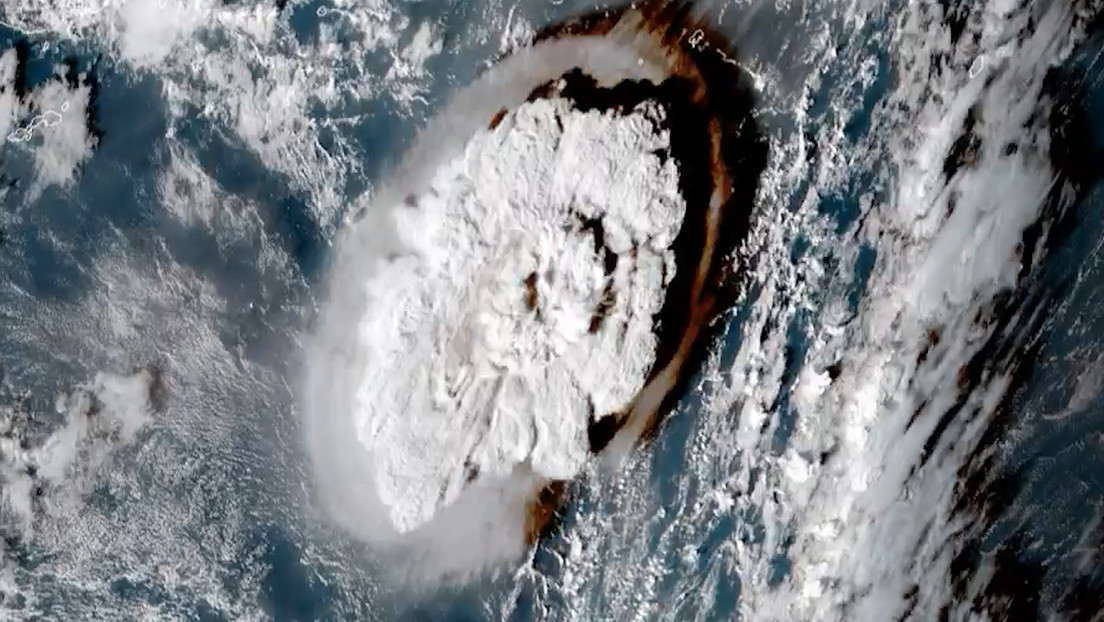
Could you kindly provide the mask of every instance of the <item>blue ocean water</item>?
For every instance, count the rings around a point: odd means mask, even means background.
[[[16,288],[4,288],[0,297],[18,289],[30,296],[75,302],[93,285],[89,268],[112,251],[111,240],[120,235],[151,261],[170,261],[196,271],[227,301],[227,314],[218,330],[226,349],[238,352],[243,365],[262,364],[272,372],[274,398],[264,416],[244,415],[234,444],[212,449],[172,425],[153,430],[145,443],[173,445],[200,461],[190,480],[173,483],[182,495],[199,500],[200,523],[216,531],[230,519],[223,499],[248,508],[246,524],[235,524],[217,573],[226,591],[256,601],[272,620],[483,620],[498,615],[487,603],[513,598],[512,620],[559,618],[567,605],[543,587],[563,574],[563,535],[542,543],[534,555],[535,575],[489,577],[466,586],[414,597],[385,593],[377,587],[373,569],[329,563],[315,549],[360,547],[298,515],[301,500],[273,481],[307,477],[298,437],[294,390],[280,382],[294,375],[296,345],[287,338],[309,321],[327,259],[329,233],[313,218],[308,201],[215,122],[195,113],[178,126],[176,134],[226,193],[257,205],[263,239],[274,241],[294,259],[297,281],[264,272],[255,262],[260,238],[238,240],[229,246],[205,228],[184,226],[160,211],[155,184],[168,159],[163,141],[168,115],[156,76],[128,71],[94,47],[53,41],[49,52],[41,52],[43,40],[0,29],[0,50],[26,39],[32,47],[28,87],[49,79],[52,66],[71,54],[94,72],[100,93],[93,112],[103,138],[71,188],[49,188],[31,207],[20,207],[32,166],[23,153],[0,151],[0,175],[18,183],[1,208],[14,214],[3,232],[4,276]],[[1093,185],[1077,206],[1076,226],[1046,258],[1037,279],[1058,284],[1054,309],[1037,335],[1037,358],[1009,416],[1016,432],[1001,449],[1001,466],[1022,482],[982,545],[992,552],[1014,536],[1037,543],[1021,552],[1025,563],[1046,564],[1059,578],[1083,572],[1070,560],[1071,536],[1093,517],[1104,497],[1104,404],[1099,394],[1079,406],[1077,416],[1042,417],[1065,409],[1088,354],[1104,356],[1098,295],[1101,265],[1097,243],[1104,231],[1104,187]],[[18,565],[42,599],[40,619],[80,619],[91,602],[145,602],[180,620],[232,620],[203,594],[167,590],[154,581],[134,580],[124,568],[103,568],[118,573],[109,595],[86,594],[35,569],[48,567],[49,545],[16,543],[5,562]],[[63,378],[88,378],[105,364],[105,356],[89,346],[60,354],[32,349],[15,336],[0,332],[0,363],[6,382],[29,389],[35,411],[47,413]],[[363,121],[348,130],[363,150],[366,178],[353,180],[342,193],[351,200],[386,171],[421,123],[384,100],[347,113],[364,115]],[[679,503],[676,487],[698,421],[699,395],[688,395],[650,451],[653,486],[668,504]],[[698,546],[698,562],[667,574],[658,590],[672,595],[684,585],[703,585],[717,550],[739,530],[762,520],[750,515],[724,519]],[[776,406],[780,419],[774,448],[781,454],[795,423],[788,396],[808,346],[805,335],[815,316],[800,312],[789,325],[774,328],[788,334],[787,370]],[[859,168],[845,191],[820,197],[820,210],[834,219],[842,238],[860,217],[860,196],[882,192],[877,179]],[[878,79],[866,92],[854,94],[857,106],[845,133],[855,143],[868,131],[870,115],[893,79],[887,53]],[[429,111],[475,72],[475,66],[445,54],[432,69],[442,75],[426,97]],[[712,584],[718,604],[703,620],[728,620],[736,616],[741,586],[739,571],[730,567]],[[829,261],[853,261],[852,308],[854,314],[878,253],[872,246],[861,246],[853,256],[829,257]],[[561,527],[569,535],[579,516],[609,509],[584,483]],[[1092,79],[1085,98],[1094,138],[1104,137],[1104,89]],[[107,514],[124,511],[132,500],[114,498],[110,486],[97,486],[86,503]],[[298,37],[311,38],[320,2],[295,6],[291,21]],[[737,309],[722,347],[722,361],[735,355],[748,308]],[[835,113],[815,103],[810,109],[811,129]],[[463,25],[466,4],[454,2],[445,13]],[[788,573],[788,560],[776,559],[777,582]],[[1092,55],[1073,59],[1100,75]],[[792,252],[800,256],[812,242],[798,239]],[[410,10],[440,11],[414,2]],[[468,52],[489,58],[491,47]],[[655,540],[666,526],[657,521]],[[337,574],[359,575],[339,582]]]

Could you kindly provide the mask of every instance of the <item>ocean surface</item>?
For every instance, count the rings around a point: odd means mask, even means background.
[[[1104,24],[1093,2],[702,2],[703,9],[737,45],[761,92],[760,120],[772,143],[749,245],[744,292],[701,372],[657,439],[614,472],[589,471],[557,531],[514,564],[455,583],[396,586],[372,548],[336,528],[312,498],[313,474],[301,440],[301,356],[320,305],[334,235],[448,96],[539,28],[594,6],[584,2],[341,0],[307,3],[198,0],[0,0],[0,59],[0,101],[0,354],[0,620],[1099,620],[1104,606],[1104,163]]]

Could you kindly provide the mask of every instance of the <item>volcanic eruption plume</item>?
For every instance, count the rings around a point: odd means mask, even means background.
[[[545,29],[529,45],[498,61],[427,125],[402,161],[339,236],[313,348],[307,392],[307,433],[320,495],[338,522],[372,543],[402,547],[404,558],[431,559],[437,574],[459,574],[516,554],[549,530],[575,479],[596,455],[622,453],[654,435],[710,345],[711,328],[738,292],[738,249],[746,234],[767,149],[752,114],[752,91],[731,47],[684,3],[647,2],[640,6],[595,13]]]

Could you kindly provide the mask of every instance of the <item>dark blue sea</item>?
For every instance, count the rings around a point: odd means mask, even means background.
[[[925,160],[894,156],[923,142],[923,110],[966,97],[970,87],[943,77],[959,70],[955,44],[916,43],[909,35],[906,2],[862,9],[802,3],[714,2],[708,13],[751,59],[763,86],[760,117],[775,154],[755,217],[761,230],[743,297],[726,319],[711,358],[654,442],[641,449],[620,474],[582,482],[556,531],[520,561],[456,584],[396,587],[373,549],[333,524],[313,497],[313,473],[301,439],[302,352],[322,304],[335,235],[357,201],[385,178],[430,116],[504,51],[503,40],[577,13],[585,3],[405,1],[279,2],[193,2],[201,23],[173,34],[177,46],[155,61],[139,61],[113,36],[111,13],[0,2],[0,55],[18,59],[18,71],[0,84],[0,102],[25,101],[10,117],[13,133],[59,101],[70,102],[57,127],[37,126],[31,140],[0,145],[0,620],[728,620],[883,619],[1095,620],[1104,608],[1104,160],[1104,23],[1086,2],[1068,55],[1043,58],[1014,34],[992,44],[991,75],[1039,66],[1037,89],[1021,135],[1000,128],[995,105],[978,94],[978,144],[964,157],[953,139],[936,145],[940,184],[974,175],[952,212],[968,212],[971,193],[1002,196],[1018,169],[989,164],[1017,142],[1051,168],[1030,216],[979,208],[975,226],[1024,220],[1008,250],[1023,266],[936,306],[906,295],[921,265],[897,259],[940,252],[929,229],[910,230],[887,214],[907,199],[897,182]],[[868,452],[872,491],[904,472],[892,503],[857,494],[835,536],[841,555],[813,527],[844,493],[831,492],[862,462],[847,441],[859,425],[874,426],[870,442],[899,438]],[[958,27],[963,45],[990,46],[984,15],[995,3],[940,0],[916,17],[936,40]],[[900,382],[885,381],[879,397],[886,428],[846,418],[864,392],[875,345],[887,358],[908,351]],[[151,407],[134,435],[96,426],[80,398],[126,425],[128,397],[110,383],[139,372],[150,381]],[[441,49],[414,69],[387,78],[422,23],[431,23]],[[861,329],[886,295],[905,299],[887,333]],[[909,310],[923,308],[932,335],[931,356],[917,363]],[[812,371],[833,377],[815,417],[803,395]],[[255,9],[276,25],[251,44],[244,22]],[[785,475],[795,454],[812,468],[814,486]],[[981,262],[993,235],[978,235],[967,254]],[[47,133],[67,128],[85,138],[51,143]],[[938,269],[924,284],[966,278]],[[1023,8],[1042,23],[1053,3]],[[273,104],[289,92],[295,114]],[[59,179],[41,172],[58,165],[70,174]],[[966,226],[947,214],[936,228]],[[899,87],[922,73],[930,85]],[[1004,97],[994,76],[988,97]],[[69,167],[63,151],[85,154]],[[810,436],[825,444],[817,459]],[[306,77],[308,66],[330,78]]]

